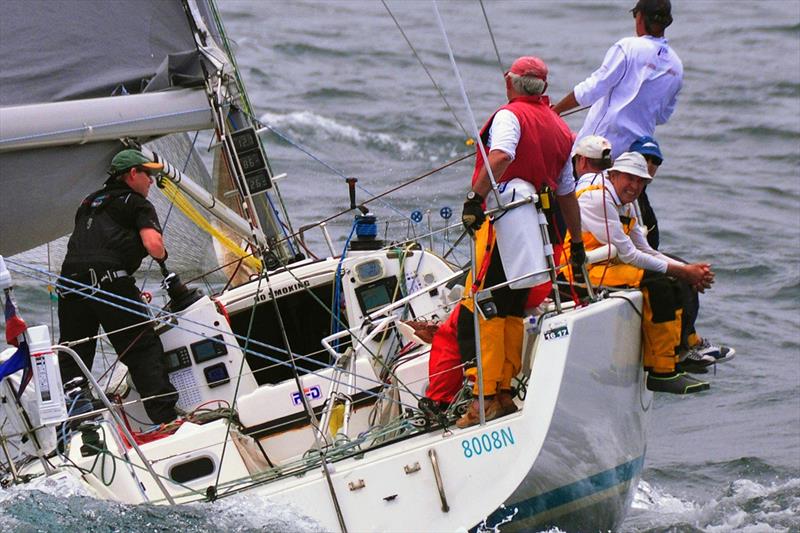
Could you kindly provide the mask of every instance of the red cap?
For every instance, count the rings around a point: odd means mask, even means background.
[[[515,60],[508,72],[510,72],[520,76],[533,76],[546,81],[547,79],[548,69],[543,60],[535,56],[524,56]]]

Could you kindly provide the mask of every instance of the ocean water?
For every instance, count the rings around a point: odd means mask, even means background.
[[[718,278],[714,288],[701,297],[700,334],[737,348],[736,358],[709,375],[712,391],[689,397],[656,396],[643,478],[623,531],[767,532],[800,530],[800,125],[800,3],[795,0],[736,1],[676,1],[668,39],[685,64],[684,86],[674,117],[655,131],[666,159],[648,192],[660,221],[663,249],[691,260],[711,262]],[[550,66],[549,93],[556,101],[598,66],[611,43],[634,32],[629,1],[519,1],[483,2],[503,66],[499,63],[478,1],[441,2],[439,6],[475,118],[466,110],[429,1],[386,1],[453,108],[441,99],[380,1],[271,1],[220,1],[220,7],[251,99],[260,118],[292,141],[267,135],[267,148],[274,171],[289,174],[280,184],[296,227],[336,213],[349,205],[343,175],[359,178],[361,200],[427,172],[470,150],[464,143],[473,119],[480,125],[505,98],[501,72],[518,55],[536,54]],[[123,506],[87,499],[72,488],[39,487],[45,492],[22,490],[0,491],[0,530],[57,531],[84,527],[90,517],[96,531],[316,530],[297,510],[236,498],[213,508],[185,506],[163,509]],[[458,214],[471,172],[470,161],[439,172],[371,205],[374,212],[402,232],[426,231],[406,221],[412,211],[430,212],[434,229],[445,225],[438,210],[449,206]],[[44,289],[24,283],[18,299],[32,303],[27,315],[49,321],[49,307]],[[335,242],[343,242],[352,221],[343,216],[329,224]],[[585,114],[579,112],[566,120],[577,131]],[[308,240],[322,253],[322,236],[311,232]]]

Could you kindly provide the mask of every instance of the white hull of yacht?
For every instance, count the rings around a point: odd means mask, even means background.
[[[615,529],[624,517],[641,469],[645,445],[645,412],[650,400],[642,390],[638,318],[631,304],[620,299],[611,299],[544,319],[540,333],[531,344],[523,372],[531,375],[519,412],[469,429],[423,433],[329,463],[330,484],[319,466],[297,471],[295,475],[259,477],[238,448],[226,441],[227,427],[223,420],[203,425],[185,424],[171,437],[140,446],[156,472],[166,480],[176,477],[174,467],[210,457],[222,472],[220,488],[211,497],[219,497],[245,491],[297,506],[329,530],[341,529],[340,520],[349,531],[397,531],[449,530],[477,525],[502,504],[508,506],[489,520],[490,524],[513,513],[515,521],[504,528],[528,530],[535,525],[557,523],[569,530]],[[165,502],[156,483],[142,470],[142,463],[116,439],[118,456],[125,457],[139,473],[136,477],[119,474],[111,486],[106,486],[111,465],[108,456],[99,461],[77,454],[78,443],[73,443],[72,461],[100,475],[85,477],[99,497],[134,503],[145,501]],[[216,471],[188,482],[164,483],[176,502],[195,501],[209,496],[208,487],[214,484]],[[628,296],[639,306],[638,292]]]

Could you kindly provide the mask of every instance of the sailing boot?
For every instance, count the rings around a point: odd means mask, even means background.
[[[669,374],[649,373],[647,379],[647,386],[648,390],[656,392],[664,392],[674,394],[687,394],[699,392],[710,389],[710,383],[702,381],[681,372],[674,372]]]
[[[461,429],[476,425],[480,423],[479,401],[475,398],[472,402],[466,413],[456,421],[456,426]],[[485,420],[490,421],[503,415],[503,410],[496,396],[485,396],[484,401]]]
[[[513,400],[513,395],[511,390],[501,389],[497,395],[498,402],[502,410],[502,416],[508,415],[514,413],[519,409]]]

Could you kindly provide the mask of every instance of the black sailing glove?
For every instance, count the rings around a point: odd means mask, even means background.
[[[586,261],[586,255],[583,242],[578,242],[572,241],[570,245],[570,261],[574,280],[580,283],[584,282],[583,267]]]
[[[472,235],[481,227],[484,222],[486,217],[483,210],[483,198],[477,193],[470,191],[464,204],[461,217],[462,223],[469,234]]]
[[[160,259],[155,259],[160,268],[163,277],[165,278],[168,276],[169,272],[166,266],[166,262],[168,255],[166,248],[164,248],[164,256]]]

